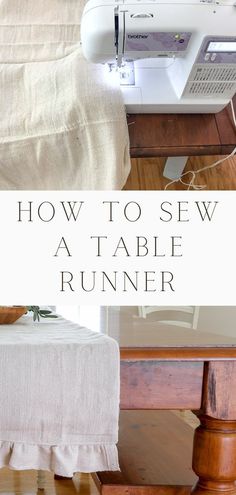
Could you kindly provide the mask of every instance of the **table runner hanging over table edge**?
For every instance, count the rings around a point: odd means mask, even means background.
[[[74,472],[87,472],[119,470],[118,457],[116,444],[118,439],[119,395],[119,349],[116,341],[105,335],[91,331],[74,323],[67,321],[61,317],[54,320],[42,320],[38,323],[33,323],[32,316],[26,315],[11,325],[0,325],[0,394],[1,398],[0,419],[0,467],[8,467],[19,470],[30,469],[49,470],[61,476],[72,476]]]

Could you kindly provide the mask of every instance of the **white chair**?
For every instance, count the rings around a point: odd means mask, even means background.
[[[199,314],[199,306],[138,306],[138,316],[144,318],[150,317],[153,321],[158,321],[167,324],[180,325],[186,327],[186,328],[197,329]]]

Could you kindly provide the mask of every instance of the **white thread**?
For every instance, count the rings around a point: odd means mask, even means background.
[[[193,189],[196,190],[201,190],[206,188],[208,186],[204,185],[200,185],[194,184],[196,177],[197,174],[203,171],[208,170],[214,168],[225,161],[232,157],[236,154],[236,146],[231,153],[225,157],[217,161],[212,164],[199,169],[196,171],[191,170],[183,173],[178,179],[175,179],[167,183],[164,189],[168,189],[170,185],[180,182],[182,184],[189,187],[187,190]],[[236,117],[233,102],[231,99],[230,104],[232,113],[233,121],[236,130]],[[186,182],[181,179],[188,174],[192,175],[190,182]]]

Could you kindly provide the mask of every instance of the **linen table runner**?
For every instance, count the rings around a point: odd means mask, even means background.
[[[33,323],[31,316],[26,315],[12,325],[0,325],[0,395],[1,399],[0,418],[0,467],[8,466],[14,469],[31,469],[50,470],[62,476],[72,476],[74,472],[89,472],[119,469],[116,444],[118,436],[119,394],[119,353],[118,344],[111,338],[99,333],[93,332],[61,318]]]
[[[84,2],[72,0],[0,0],[0,106],[1,110],[0,127],[0,189],[122,189],[130,170],[129,141],[125,112],[117,74],[109,78],[105,66],[87,63],[83,57],[80,42],[80,21]]]

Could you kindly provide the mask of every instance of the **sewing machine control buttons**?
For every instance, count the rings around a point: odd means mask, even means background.
[[[210,57],[210,53],[206,53],[204,59],[206,60],[204,61],[209,61]]]
[[[216,53],[213,53],[211,56],[211,61],[214,61],[216,58]]]

